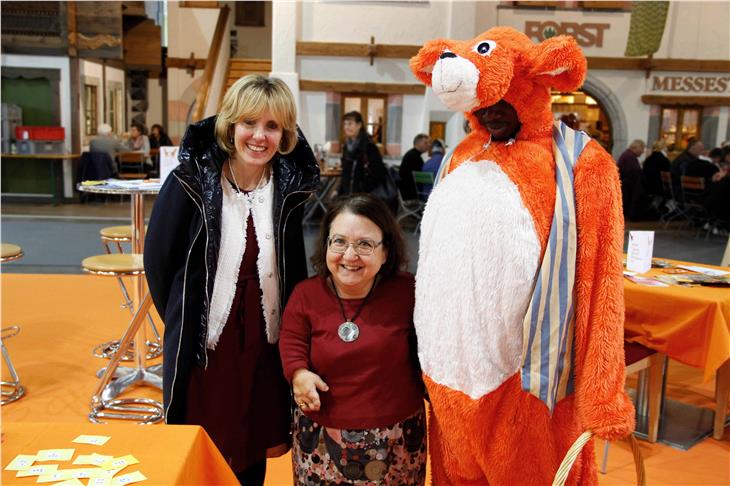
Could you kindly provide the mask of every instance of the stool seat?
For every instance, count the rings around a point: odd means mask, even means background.
[[[132,236],[132,225],[122,225],[120,226],[115,226],[105,227],[100,230],[100,237],[113,240],[130,240]]]
[[[140,274],[144,272],[143,259],[143,254],[105,254],[103,255],[98,255],[85,258],[82,262],[82,268],[86,271],[99,274],[106,274],[116,276],[120,274],[129,275]]]
[[[3,261],[8,261],[18,259],[23,256],[23,251],[21,247],[17,245],[13,244],[6,243],[2,243],[0,246],[0,259]]]

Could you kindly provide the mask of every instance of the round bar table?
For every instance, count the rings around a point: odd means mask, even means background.
[[[147,368],[146,363],[146,329],[145,325],[139,325],[134,336],[134,368],[124,368],[124,373],[117,372],[118,360],[113,359],[105,372],[100,385],[101,391],[94,397],[93,401],[99,398],[104,402],[110,402],[132,385],[147,384],[162,390],[161,366],[157,365]],[[101,184],[85,185],[81,183],[77,185],[77,189],[82,192],[110,195],[131,195],[132,244],[132,253],[143,254],[145,232],[144,215],[144,196],[157,194],[160,189],[159,181],[150,182],[125,180],[124,181],[108,180]],[[146,278],[142,275],[137,277],[133,277],[135,281],[131,293],[131,300],[136,311],[133,322],[138,321],[137,314],[145,315],[150,304],[150,298],[146,291]],[[123,353],[124,337],[117,351]],[[112,375],[120,377],[111,382]]]

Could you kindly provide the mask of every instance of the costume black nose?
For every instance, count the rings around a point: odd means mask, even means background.
[[[453,58],[457,57],[454,53],[450,52],[445,52],[441,54],[440,59]]]

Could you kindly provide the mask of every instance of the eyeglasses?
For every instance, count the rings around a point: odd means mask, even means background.
[[[382,241],[378,242],[368,239],[361,239],[354,242],[348,242],[344,237],[337,235],[328,237],[328,249],[335,253],[342,254],[346,253],[347,249],[351,246],[357,255],[364,256],[370,255],[374,253],[375,249],[383,243]]]

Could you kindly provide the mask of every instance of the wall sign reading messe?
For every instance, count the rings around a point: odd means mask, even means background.
[[[653,75],[651,82],[651,90],[657,92],[683,92],[706,93],[726,93],[730,92],[730,76],[682,75]]]

